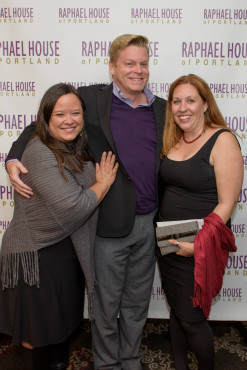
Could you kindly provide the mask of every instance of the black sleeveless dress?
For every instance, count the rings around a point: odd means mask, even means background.
[[[175,161],[165,157],[160,166],[160,176],[162,181],[163,191],[159,210],[160,220],[167,221],[203,218],[211,213],[218,203],[218,199],[214,167],[210,165],[209,160],[211,151],[219,135],[223,132],[229,130],[221,129],[216,132],[193,157],[183,161]],[[158,260],[162,281],[162,285],[166,295],[168,303],[175,314],[182,320],[190,322],[198,322],[204,320],[205,318],[201,309],[193,307],[192,300],[194,284],[194,257],[188,257],[178,256],[174,253],[165,256],[161,256],[158,250]]]

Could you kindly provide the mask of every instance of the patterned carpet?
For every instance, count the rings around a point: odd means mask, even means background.
[[[247,370],[247,331],[247,322],[242,323],[245,326],[240,326],[239,323],[229,322],[210,322],[214,335],[216,355],[216,365],[215,370]],[[143,353],[143,370],[167,370],[174,369],[174,364],[172,359],[171,346],[168,329],[168,320],[149,319],[146,324],[141,348]],[[72,341],[71,350],[70,362],[67,370],[93,370],[92,356],[90,347],[91,341],[90,325],[87,319],[85,320],[79,331],[74,336]],[[3,337],[0,341],[0,370],[24,370],[22,363],[20,349],[11,345],[10,337]],[[197,362],[192,353],[189,353],[189,369],[198,370]]]

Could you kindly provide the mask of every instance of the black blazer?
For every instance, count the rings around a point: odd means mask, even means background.
[[[111,187],[108,193],[100,205],[97,234],[103,237],[123,237],[128,235],[132,231],[136,210],[136,203],[135,188],[119,158],[112,135],[109,121],[112,98],[112,84],[108,85],[94,85],[77,88],[82,97],[86,107],[84,118],[86,131],[88,136],[88,150],[98,163],[99,162],[103,151],[108,152],[110,149],[116,156],[119,166],[115,182]],[[156,97],[153,106],[157,135],[156,168],[156,174],[158,174],[162,144],[166,103],[164,99]],[[23,151],[28,140],[35,129],[35,124],[31,123],[24,131],[18,140],[12,146],[7,159],[13,157],[20,159]]]

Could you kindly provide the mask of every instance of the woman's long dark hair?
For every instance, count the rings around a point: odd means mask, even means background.
[[[36,133],[44,144],[54,153],[60,170],[63,176],[66,178],[64,170],[64,166],[75,172],[83,172],[85,163],[93,159],[89,155],[86,150],[87,136],[84,127],[80,135],[79,134],[72,144],[65,143],[51,136],[49,130],[49,122],[55,105],[60,97],[67,94],[74,94],[79,100],[83,111],[85,111],[85,106],[81,97],[72,85],[63,83],[59,83],[49,88],[44,95],[41,101],[37,116]]]

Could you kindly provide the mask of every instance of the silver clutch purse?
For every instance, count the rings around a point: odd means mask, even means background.
[[[198,220],[186,220],[182,221],[166,222],[161,222],[157,223],[156,232],[157,244],[160,249],[161,254],[164,255],[171,253],[177,252],[179,249],[179,247],[171,244],[167,241],[171,239],[175,239],[178,241],[193,242],[196,235],[200,228]],[[202,222],[204,220],[199,220]]]

